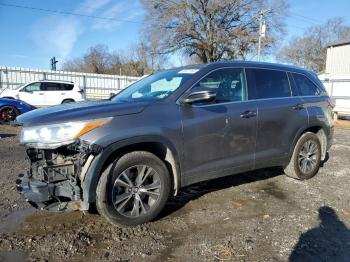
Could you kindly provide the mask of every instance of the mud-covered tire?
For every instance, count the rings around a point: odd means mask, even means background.
[[[163,161],[153,154],[145,151],[134,151],[114,160],[102,174],[99,180],[96,193],[96,203],[97,211],[111,223],[115,225],[136,225],[148,222],[156,218],[163,208],[167,201],[171,186],[171,182],[168,170]],[[133,182],[121,176],[127,172],[131,172],[132,168],[142,167],[143,166],[152,169],[157,175],[157,183],[159,183],[160,187],[157,192],[159,194],[156,200],[152,199],[152,205],[148,205],[147,203],[141,204],[144,209],[144,205],[150,207],[146,213],[140,206],[141,211],[139,216],[133,217],[123,214],[124,210],[119,212],[115,199],[118,192],[119,188],[117,180],[120,182],[120,177],[124,181]],[[133,196],[130,203],[125,204],[131,206],[132,204],[135,209],[136,193],[133,193],[134,186],[130,189],[126,189],[120,187],[125,195],[127,190],[130,190]],[[147,200],[147,197],[151,199],[151,196],[142,196],[141,190],[140,188],[139,196],[144,197],[143,200]],[[149,174],[147,179],[151,179]],[[145,170],[144,173],[148,173]],[[137,177],[137,174],[133,176]],[[129,191],[126,193],[130,194]],[[139,202],[139,207],[141,202]],[[138,198],[141,201],[141,198]]]
[[[300,137],[295,146],[292,156],[288,165],[284,169],[284,173],[288,176],[300,180],[305,180],[314,177],[317,173],[320,167],[322,150],[321,144],[317,135],[311,132],[306,132]],[[306,151],[305,150],[305,146],[308,146],[310,143],[314,149],[315,147],[317,151],[306,158],[311,160],[306,163],[313,161],[314,165],[305,170],[308,172],[303,171],[305,160],[304,156]]]

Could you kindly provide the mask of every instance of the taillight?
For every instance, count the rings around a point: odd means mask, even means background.
[[[82,89],[81,88],[78,92],[83,96],[84,94],[84,90]]]

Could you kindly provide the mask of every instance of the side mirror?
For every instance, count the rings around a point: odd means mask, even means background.
[[[187,97],[182,100],[183,103],[192,104],[192,103],[201,102],[210,102],[214,100],[216,96],[216,92],[212,91],[205,90],[201,91],[194,91],[190,93]]]

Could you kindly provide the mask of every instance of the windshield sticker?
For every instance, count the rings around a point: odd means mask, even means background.
[[[193,74],[199,71],[199,69],[184,69],[178,72],[180,74]]]

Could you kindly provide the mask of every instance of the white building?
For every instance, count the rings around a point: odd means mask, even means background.
[[[350,116],[350,40],[330,44],[327,48],[327,52],[326,69],[324,74],[318,76],[323,82],[328,92],[336,101],[336,105],[334,109],[334,112],[341,116]]]
[[[328,45],[327,50],[326,70],[326,74],[333,76],[345,75],[349,75],[350,77],[350,40],[346,41],[344,41],[335,43]]]

